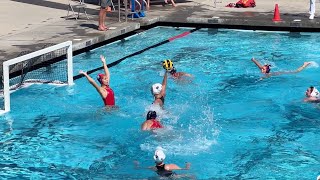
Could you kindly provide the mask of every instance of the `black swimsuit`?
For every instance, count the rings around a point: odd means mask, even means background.
[[[164,177],[169,177],[175,174],[174,173],[174,172],[166,170],[165,170],[164,166],[165,168],[165,164],[160,165],[158,166],[159,165],[154,166],[157,168],[157,171],[156,171],[159,176]]]
[[[158,99],[160,99],[164,105],[164,97],[162,95],[161,98],[155,98],[155,100]]]

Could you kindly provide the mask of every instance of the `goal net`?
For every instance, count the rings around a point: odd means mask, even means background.
[[[35,52],[30,53],[26,52],[22,52],[19,57],[3,62],[3,73],[2,78],[3,80],[0,84],[1,93],[2,93],[3,108],[1,108],[0,113],[2,113],[10,111],[10,92],[18,89],[22,87],[27,84],[34,83],[59,84],[73,84],[73,78],[72,55],[72,41],[69,41],[62,43],[45,48]]]

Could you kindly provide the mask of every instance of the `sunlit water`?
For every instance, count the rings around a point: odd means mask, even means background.
[[[133,161],[138,160],[142,167],[154,166],[153,155],[156,146],[162,146],[167,156],[166,163],[175,163],[183,167],[185,162],[192,162],[191,170],[176,172],[180,174],[187,174],[195,179],[315,179],[320,173],[320,109],[318,105],[303,102],[305,90],[311,85],[319,86],[318,65],[320,61],[319,45],[320,34],[303,33],[299,35],[286,33],[230,30],[215,30],[201,29],[185,37],[149,50],[139,55],[127,59],[110,69],[111,75],[111,87],[115,90],[117,110],[105,111],[102,101],[95,89],[83,78],[76,80],[74,86],[33,85],[19,90],[11,94],[12,111],[1,117],[1,144],[0,178],[27,179],[158,179],[155,172],[144,169],[134,169]],[[108,63],[189,30],[165,28],[160,27],[149,30],[131,38],[102,47],[74,57],[74,71],[76,75],[79,70],[91,70],[101,65],[99,58],[100,54],[106,55]],[[161,83],[164,71],[159,63],[165,59],[172,59],[177,70],[191,73],[195,77],[178,81],[169,77],[164,111],[151,106],[152,100],[149,87],[154,83]],[[258,68],[250,61],[253,56],[263,63],[271,63],[273,72],[297,69],[305,61],[313,61],[312,65],[298,74],[278,76],[260,80],[261,75]],[[154,132],[141,132],[140,127],[149,109],[156,109],[165,128]],[[100,71],[90,75],[95,78]]]

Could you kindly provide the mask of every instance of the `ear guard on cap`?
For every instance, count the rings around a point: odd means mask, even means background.
[[[312,97],[319,98],[320,96],[320,94],[318,90],[314,87],[313,90],[310,95]]]

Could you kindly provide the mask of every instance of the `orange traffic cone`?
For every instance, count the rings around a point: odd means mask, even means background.
[[[272,20],[275,22],[278,21],[282,21],[281,17],[280,19],[280,14],[278,6],[278,4],[275,4],[274,17]]]

